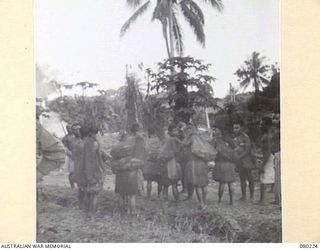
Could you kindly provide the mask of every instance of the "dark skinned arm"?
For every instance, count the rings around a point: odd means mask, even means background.
[[[242,152],[238,154],[237,153],[237,158],[240,160],[244,157],[250,152],[251,148],[251,142],[249,138],[247,137],[245,137],[244,141],[242,143],[244,144],[244,148],[243,152]]]

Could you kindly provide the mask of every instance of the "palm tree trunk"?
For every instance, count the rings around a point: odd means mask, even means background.
[[[126,112],[127,118],[127,124],[126,126],[128,131],[130,131],[130,129],[133,124],[138,122],[137,105],[137,101],[135,97],[137,93],[136,94],[137,91],[134,78],[127,77],[126,96],[126,104],[127,108]]]
[[[255,95],[258,95],[259,91],[259,86],[257,82],[257,80],[258,79],[254,78],[254,87]]]
[[[170,12],[169,17],[169,31],[170,47],[170,53],[171,57],[174,57],[174,42],[173,25],[173,19],[172,0],[169,0],[169,14]]]
[[[167,26],[167,21],[166,21],[162,23],[163,33],[163,34],[165,41],[166,48],[168,56],[168,58],[171,58],[170,50],[168,40],[168,36],[167,31],[168,33],[167,29],[168,25]]]

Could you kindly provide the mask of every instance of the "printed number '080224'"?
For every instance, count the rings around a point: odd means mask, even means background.
[[[300,244],[300,248],[313,249],[318,248],[318,244]]]

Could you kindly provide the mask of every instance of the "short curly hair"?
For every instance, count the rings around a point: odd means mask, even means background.
[[[135,123],[131,125],[130,130],[131,133],[135,133],[135,132],[139,131],[140,127],[141,126],[137,123]]]

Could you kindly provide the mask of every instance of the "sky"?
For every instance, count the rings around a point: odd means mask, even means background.
[[[134,10],[126,4],[126,0],[36,0],[35,5],[35,51],[36,64],[45,70],[50,77],[67,84],[75,84],[83,81],[87,81],[100,84],[98,89],[116,89],[124,85],[126,64],[131,64],[134,71],[138,71],[137,65],[142,62],[146,68],[155,68],[157,63],[164,60],[167,56],[160,23],[156,21],[150,22],[154,5],[139,18],[125,35],[120,38],[120,29],[127,19],[133,14]],[[260,52],[266,59],[266,64],[273,64],[280,61],[279,0],[223,0],[224,6],[223,12],[219,13],[203,0],[195,0],[204,10],[205,20],[206,45],[205,49],[198,43],[191,29],[181,15],[179,19],[183,30],[185,49],[185,56],[192,56],[212,65],[208,73],[217,79],[214,84],[214,92],[216,97],[224,97],[228,92],[230,83],[237,87],[237,77],[233,74],[254,51]],[[92,90],[89,95],[95,94],[97,90]],[[80,93],[80,88],[72,90]],[[140,71],[139,75],[143,80],[143,75]]]

